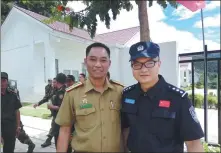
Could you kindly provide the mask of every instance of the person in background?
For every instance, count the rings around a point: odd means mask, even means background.
[[[48,104],[48,109],[52,110],[52,117],[53,115],[52,124],[52,132],[54,137],[56,149],[57,147],[57,143],[59,132],[60,126],[56,123],[55,122],[56,117],[63,100],[65,92],[66,87],[65,82],[66,84],[66,79],[67,79],[65,74],[61,73],[59,73],[58,75],[57,73],[56,79],[57,83],[56,87],[57,85],[57,90],[53,96],[52,101],[52,103],[50,104]]]
[[[45,96],[46,94],[47,96],[48,92],[49,94],[52,89],[52,80],[50,79],[48,79],[48,83],[45,87]]]
[[[16,137],[18,136],[21,130],[20,119],[20,112],[19,110],[22,106],[19,98],[17,94],[12,89],[8,88],[8,74],[5,72],[1,72],[1,143],[3,143],[3,153],[13,153],[15,148]]]
[[[28,135],[27,134],[24,129],[24,126],[21,120],[20,119],[20,123],[21,129],[17,137],[18,140],[23,144],[27,144],[28,146],[28,148],[27,153],[32,153],[35,147],[35,145]],[[16,93],[20,100],[20,97],[19,92],[16,86],[12,86],[11,82],[8,87]]]
[[[74,124],[75,129],[72,140],[72,147],[74,150],[74,152],[121,152],[121,134],[120,117],[121,97],[123,89],[122,85],[114,81],[110,82],[106,78],[108,70],[111,64],[110,57],[110,49],[105,45],[101,43],[93,43],[86,48],[86,57],[84,60],[86,66],[89,74],[89,78],[83,82],[79,82],[69,88],[66,89],[66,93],[56,119],[56,123],[60,125],[59,139],[57,146],[57,152],[66,152],[70,141],[71,129]]]
[[[86,79],[86,77],[84,73],[81,73],[79,76],[79,80],[82,84]]]
[[[72,75],[67,75],[66,83],[66,87],[68,87],[72,86],[75,82],[75,77]]]
[[[54,94],[56,93],[57,89],[57,82],[55,77],[52,82],[52,90],[46,95],[45,95],[43,99],[36,104],[35,103],[33,107],[36,108],[41,105],[47,102],[52,99]],[[42,145],[41,143],[41,147],[45,148],[46,147],[50,146],[51,145],[51,141],[54,136],[53,129],[53,121],[52,119],[51,126],[51,127],[47,136],[48,137]],[[51,110],[50,110],[51,112],[53,111]]]
[[[163,76],[159,74],[161,63],[159,55],[160,53],[160,49],[159,45],[152,42],[138,42],[130,47],[129,51],[132,70],[134,78],[139,82],[124,89],[122,98],[121,123],[123,130],[125,151],[138,152],[184,152],[184,141],[186,144],[188,152],[204,152],[200,139],[205,136],[204,134],[199,121],[197,117],[193,106],[191,102],[188,98],[188,94],[184,91],[168,83],[164,80]]]

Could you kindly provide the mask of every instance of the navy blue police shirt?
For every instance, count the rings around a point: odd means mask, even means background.
[[[200,124],[197,118],[194,108],[191,103],[186,92],[172,85],[167,83],[161,75],[159,75],[159,80],[157,84],[152,88],[146,92],[143,92],[141,88],[139,83],[128,87],[124,89],[123,94],[122,101],[121,120],[122,128],[130,128],[130,130],[127,142],[128,149],[132,152],[183,152],[184,146],[184,141],[189,141],[199,139],[205,136]]]

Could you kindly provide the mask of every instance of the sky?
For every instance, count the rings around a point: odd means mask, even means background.
[[[195,12],[190,11],[181,5],[179,5],[177,9],[168,6],[165,10],[154,1],[153,7],[148,7],[148,15],[150,30],[150,36],[153,42],[159,43],[173,41],[177,41],[177,48],[179,53],[196,52],[203,50],[202,31],[201,16],[200,10]],[[207,44],[208,50],[220,50],[220,1],[206,1],[206,7],[203,9],[205,42]],[[116,20],[111,21],[110,29],[107,29],[104,23],[100,21],[98,23],[97,34],[109,32],[128,28],[132,27],[139,26],[138,14],[138,10],[137,6],[134,1],[131,1],[133,5],[133,10],[129,12],[122,10]],[[78,0],[73,2],[69,2],[68,5],[70,7],[75,11],[79,11],[85,8],[84,4]]]

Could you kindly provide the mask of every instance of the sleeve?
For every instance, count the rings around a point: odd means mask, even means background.
[[[41,101],[39,101],[38,105],[39,103],[39,106],[47,102],[48,100],[49,102],[49,99],[53,96],[53,92],[50,92],[46,94]]]
[[[204,133],[201,126],[196,114],[195,110],[191,102],[188,98],[187,95],[185,99],[186,100],[181,101],[181,105],[180,124],[180,132],[181,138],[185,141],[190,141],[199,139],[203,137],[204,137]]]
[[[74,111],[74,105],[73,107],[74,102],[71,98],[72,95],[71,94],[66,92],[63,99],[61,106],[59,110],[55,121],[58,125],[63,126],[71,126],[73,123],[75,114]]]
[[[18,92],[15,96],[15,110],[17,110],[21,108],[22,106],[20,100],[19,94]]]
[[[127,114],[124,110],[125,109],[124,106],[124,96],[122,96],[122,100],[121,101],[122,105],[121,112],[121,127],[122,129],[130,127],[129,126],[129,122]]]

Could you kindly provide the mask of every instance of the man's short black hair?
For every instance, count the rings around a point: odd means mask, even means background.
[[[66,77],[67,81],[68,79],[74,82],[75,82],[75,77],[72,75],[67,75],[67,79]]]
[[[105,48],[105,49],[107,52],[109,59],[110,57],[110,50],[106,45],[102,43],[97,42],[95,43],[94,43],[90,45],[86,48],[86,55],[87,57],[89,53],[91,49],[91,48],[96,47],[100,47]]]
[[[85,78],[86,78],[86,75],[83,73],[78,74],[82,76]]]

